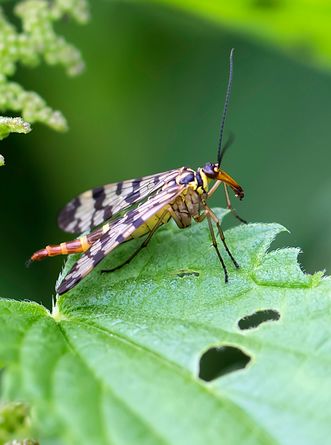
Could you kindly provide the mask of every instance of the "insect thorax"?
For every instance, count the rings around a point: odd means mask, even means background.
[[[202,168],[198,168],[196,171],[190,168],[186,167],[182,167],[176,179],[177,184],[186,185],[187,189],[192,189],[200,195],[204,195],[208,192],[209,184],[210,180],[204,172]]]
[[[172,215],[175,221],[180,228],[184,228],[191,225],[192,218],[198,218],[203,210],[203,202],[207,197],[209,179],[202,170],[201,168],[195,170],[185,167],[183,167],[180,171],[176,179],[177,184],[186,186],[182,193],[179,195],[171,205],[173,213]]]

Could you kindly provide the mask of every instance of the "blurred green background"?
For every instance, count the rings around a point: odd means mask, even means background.
[[[245,17],[234,27],[194,15],[186,11],[154,2],[147,4],[124,2],[108,2],[99,0],[91,4],[92,20],[85,28],[65,22],[56,28],[80,48],[87,66],[86,71],[78,78],[68,79],[62,69],[43,65],[35,69],[19,68],[16,78],[26,89],[35,90],[45,98],[50,106],[60,109],[68,119],[70,130],[65,134],[59,134],[36,123],[28,136],[12,135],[1,144],[1,152],[5,157],[7,165],[0,170],[1,213],[0,296],[44,301],[50,307],[56,278],[63,264],[63,258],[52,258],[25,269],[24,263],[34,251],[46,245],[70,239],[70,235],[62,233],[56,224],[57,213],[66,202],[77,194],[93,186],[158,172],[185,165],[196,168],[208,161],[216,161],[219,122],[223,105],[228,73],[228,59],[230,48],[235,47],[234,85],[225,132],[235,133],[235,142],[227,154],[222,166],[245,188],[246,196],[242,203],[232,199],[240,215],[252,222],[280,222],[292,232],[282,236],[275,246],[300,246],[304,253],[299,259],[307,272],[331,268],[331,176],[330,172],[331,74],[326,63],[312,63],[311,55],[298,44],[292,55],[270,44],[263,33],[256,29],[253,40],[245,31]],[[221,190],[213,199],[213,205],[224,206],[225,200]],[[227,228],[238,222],[229,216],[224,224]],[[285,30],[292,28],[289,21],[283,24]]]

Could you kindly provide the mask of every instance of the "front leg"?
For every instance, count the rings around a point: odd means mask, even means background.
[[[239,216],[235,209],[232,206],[229,195],[227,187],[228,186],[224,183],[223,182],[226,197],[227,205],[227,207],[235,217],[236,218],[241,222],[245,224],[248,224],[248,222]]]
[[[225,282],[226,284],[228,281],[228,274],[226,266],[219,250],[214,230],[212,223],[211,214],[210,214],[207,209],[204,215],[207,216],[208,224],[212,240],[212,244],[220,261],[224,272]]]
[[[206,203],[204,203],[205,211],[207,215],[209,221],[209,217],[213,220],[217,227],[220,237],[225,248],[228,254],[236,268],[240,267],[230,251],[226,243],[224,234],[222,229],[221,228],[219,219],[217,217],[212,210],[208,207]]]

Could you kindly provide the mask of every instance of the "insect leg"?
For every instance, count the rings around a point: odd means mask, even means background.
[[[212,221],[210,213],[207,210],[206,214],[210,232],[212,239],[212,244],[216,251],[218,257],[221,263],[223,270],[224,270],[225,282],[228,282],[228,274],[226,266],[222,257],[219,250],[217,243],[216,238],[212,224]]]
[[[185,225],[183,225],[182,221],[178,218],[176,213],[172,208],[171,206],[168,206],[168,211],[173,219],[174,219],[175,222],[179,228],[185,228]]]
[[[240,267],[236,260],[235,260],[226,243],[224,234],[222,229],[221,228],[219,220],[217,217],[207,205],[205,205],[206,211],[208,213],[207,216],[210,215],[210,216],[215,223],[217,227],[218,231],[219,234],[223,244],[228,254],[236,268],[238,268]]]
[[[124,262],[114,268],[110,269],[105,269],[101,270],[101,273],[106,273],[113,272],[121,268],[132,261],[132,259],[136,257],[141,250],[146,247],[154,234],[163,222],[163,219],[167,212],[166,210],[161,216],[153,228],[152,228],[143,242]]]
[[[210,198],[214,193],[222,182],[223,181],[216,181],[214,185],[212,187],[208,192],[208,198]]]
[[[236,211],[232,206],[229,195],[227,187],[228,186],[224,183],[223,182],[226,197],[227,205],[227,207],[236,218],[240,221],[245,224],[248,224],[248,222],[240,217]]]
[[[202,213],[199,215],[193,217],[196,222],[199,223],[203,221],[206,217],[207,216],[205,211],[204,213]]]

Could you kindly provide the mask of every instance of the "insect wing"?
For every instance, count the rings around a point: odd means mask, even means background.
[[[173,180],[166,188],[137,208],[131,210],[122,218],[120,218],[109,225],[109,229],[105,232],[75,264],[59,285],[56,290],[58,294],[62,294],[73,288],[77,284],[109,253],[116,247],[130,237],[132,233],[148,220],[148,219],[159,211],[179,195],[180,195],[185,187],[179,185]]]
[[[141,201],[161,188],[167,182],[176,177],[178,170],[171,170],[163,173],[115,183],[92,189],[81,194],[69,202],[60,213],[58,219],[58,224],[64,231],[72,233],[82,233],[99,225],[113,217],[118,213]]]

